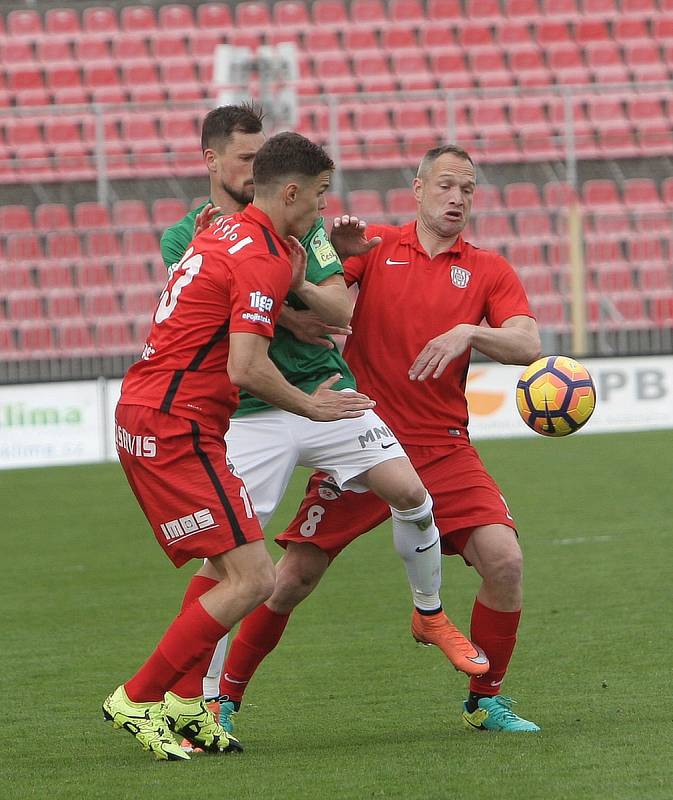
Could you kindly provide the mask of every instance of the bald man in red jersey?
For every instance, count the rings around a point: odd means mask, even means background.
[[[381,245],[345,263],[345,279],[360,288],[344,354],[362,391],[377,398],[379,415],[393,428],[432,497],[444,554],[460,554],[483,578],[472,610],[471,639],[485,650],[491,665],[488,674],[470,679],[469,694],[463,705],[463,722],[469,729],[535,733],[540,727],[516,715],[500,691],[515,644],[522,603],[522,560],[514,520],[499,489],[469,441],[465,387],[472,347],[502,364],[529,364],[540,356],[540,338],[523,288],[511,265],[497,253],[481,250],[462,239],[462,232],[468,222],[476,184],[475,167],[468,153],[455,145],[431,149],[422,159],[413,187],[418,209],[416,220],[401,226],[369,226],[367,234],[382,237]],[[390,511],[370,493],[340,492],[323,472],[314,474],[298,514],[277,543],[302,542],[305,546],[292,548],[294,558],[277,577],[276,590],[266,605],[276,616],[273,634],[254,625],[254,613],[244,620],[227,658],[222,685],[222,719],[239,709],[244,689],[261,660],[277,643],[291,610],[314,589],[334,557],[351,541],[386,520]],[[363,447],[385,447],[374,430],[370,439],[361,442]],[[422,631],[412,627],[414,638],[423,643]]]

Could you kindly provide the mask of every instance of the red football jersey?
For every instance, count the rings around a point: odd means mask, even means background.
[[[368,226],[368,236],[382,236],[382,243],[364,255],[351,258],[344,264],[347,283],[359,283],[359,292],[352,321],[353,333],[347,338],[344,355],[357,380],[358,389],[377,401],[377,412],[392,427],[402,444],[428,445],[467,437],[468,416],[465,388],[470,356],[469,350],[451,362],[439,379],[428,378],[421,382],[410,380],[407,372],[429,340],[462,323],[478,325],[483,321],[496,328],[510,317],[520,315],[533,317],[523,288],[511,265],[499,254],[476,248],[459,237],[453,249],[430,259],[418,240],[415,221],[399,227],[376,225]]]
[[[230,381],[226,371],[229,351],[229,333],[248,332],[271,338],[291,280],[291,268],[287,245],[276,233],[269,217],[251,204],[242,212],[219,218],[202,234],[193,240],[181,260],[172,271],[159,301],[141,359],[131,366],[123,382],[120,404],[143,405],[190,419],[215,428],[223,434],[238,403],[238,389]]]

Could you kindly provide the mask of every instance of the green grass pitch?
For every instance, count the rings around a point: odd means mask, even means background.
[[[2,520],[1,643],[3,753],[0,759],[0,796],[5,800],[80,798],[215,798],[268,800],[398,798],[498,798],[502,800],[647,800],[673,797],[671,671],[673,648],[671,620],[673,431],[635,434],[482,442],[478,449],[500,483],[519,524],[526,559],[525,606],[519,641],[504,690],[519,700],[517,711],[542,725],[542,734],[520,736],[466,732],[459,718],[466,680],[447,666],[437,649],[417,647],[409,635],[409,595],[387,525],[359,540],[337,560],[314,595],[294,614],[282,644],[255,676],[236,726],[247,752],[238,758],[196,757],[189,763],[155,763],[125,732],[113,732],[100,718],[101,699],[138,667],[176,611],[192,568],[175,571],[157,547],[117,464],[0,472]],[[444,560],[444,605],[466,631],[476,577],[456,558]],[[278,530],[295,509],[306,475],[299,472],[268,534]]]

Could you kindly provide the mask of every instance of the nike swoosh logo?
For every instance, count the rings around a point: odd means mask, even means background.
[[[405,265],[409,264],[409,261],[400,261],[392,260],[389,258],[387,258],[385,263],[387,264],[385,265]]]
[[[396,442],[394,442],[386,445],[382,444],[382,449],[388,449],[396,444]]]
[[[468,660],[478,665],[480,665],[488,663],[488,660],[483,650],[478,646],[474,645],[477,655],[472,657],[468,656]]]
[[[498,681],[493,681],[489,684],[493,687],[496,687],[501,685],[504,679],[502,679]]]
[[[225,672],[224,677],[225,680],[231,683],[236,684],[243,685],[248,683],[248,681],[242,681],[233,679],[229,674]]]
[[[426,552],[439,542],[439,535],[432,543],[425,547],[417,547],[415,548],[415,552],[420,553]],[[470,659],[468,660],[472,660],[474,659]],[[474,662],[477,663],[479,662]]]

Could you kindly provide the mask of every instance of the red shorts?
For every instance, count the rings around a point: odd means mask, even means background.
[[[503,524],[515,530],[515,524],[498,486],[488,473],[476,451],[468,442],[454,445],[438,447],[405,445],[405,451],[433,499],[433,513],[441,535],[442,552],[448,555],[461,554],[474,528],[491,524]],[[310,542],[326,552],[332,560],[348,543],[385,521],[390,514],[389,506],[370,492],[365,493],[341,492],[325,473],[314,473],[308,484],[306,495],[297,514],[286,531],[276,537],[276,542],[285,547],[287,542]]]
[[[232,474],[227,464],[225,444],[221,435],[191,420],[142,406],[118,405],[116,410],[115,439],[119,458],[129,483],[154,532],[155,537],[175,566],[179,567],[192,558],[205,558],[229,551],[245,543],[263,539],[263,534],[241,480]]]

